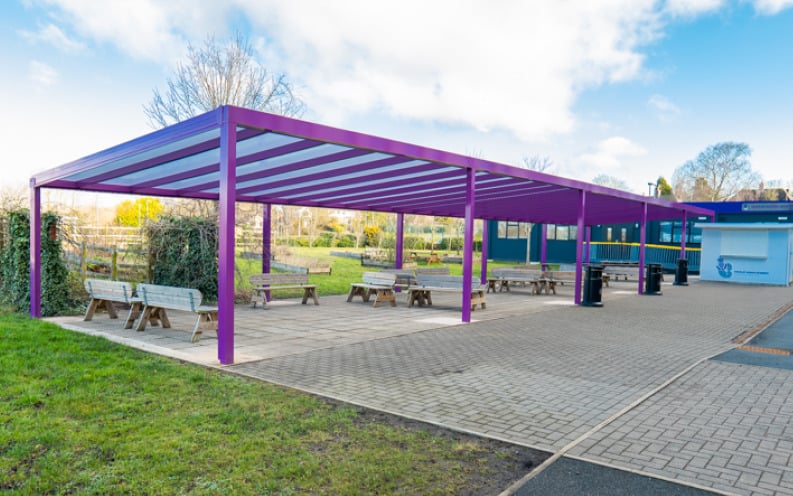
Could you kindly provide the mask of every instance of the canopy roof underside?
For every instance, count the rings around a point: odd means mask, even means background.
[[[681,218],[684,211],[690,216],[713,216],[712,211],[694,206],[674,203],[506,165],[265,113],[226,106],[34,176],[30,186],[143,195],[218,200],[221,181],[221,136],[225,125],[236,131],[236,201],[458,217],[464,217],[467,200],[467,169],[475,170],[474,213],[475,218],[559,224],[577,224],[581,193],[585,191],[584,222],[589,225],[640,221],[646,203],[648,220]]]

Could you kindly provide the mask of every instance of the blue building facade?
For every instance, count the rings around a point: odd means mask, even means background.
[[[542,229],[546,229],[547,234],[546,251],[546,263],[574,263],[576,254],[575,243],[577,236],[577,227],[545,224],[531,224],[501,221],[490,221],[488,225],[488,258],[501,261],[512,261],[522,263],[529,261],[540,262],[542,242]],[[716,213],[715,222],[746,223],[793,223],[793,202],[789,201],[780,202],[754,201],[752,202],[691,202],[687,204],[712,210]],[[640,242],[640,223],[630,223],[628,224],[596,225],[591,227],[591,242],[596,243],[618,243],[631,244]],[[682,239],[682,219],[662,221],[654,221],[647,224],[646,243],[660,246],[679,247]],[[698,222],[709,222],[708,218],[688,218],[686,224],[686,246],[690,248],[700,248],[702,239],[702,230],[694,226]]]

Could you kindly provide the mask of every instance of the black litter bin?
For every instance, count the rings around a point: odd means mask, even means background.
[[[581,304],[583,306],[599,307],[603,306],[602,299],[602,274],[604,267],[599,265],[585,265],[585,274],[583,298]]]
[[[687,279],[688,267],[688,260],[682,258],[678,260],[675,273],[675,278],[674,285],[680,285],[684,286],[688,285]]]
[[[662,267],[660,264],[646,264],[645,290],[644,294],[651,295],[661,295],[661,281],[663,276]]]

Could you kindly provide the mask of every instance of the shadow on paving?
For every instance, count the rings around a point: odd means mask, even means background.
[[[666,481],[568,458],[561,458],[534,478],[530,480],[514,493],[517,496],[541,495],[568,496],[704,496],[718,494],[699,489],[676,484]]]

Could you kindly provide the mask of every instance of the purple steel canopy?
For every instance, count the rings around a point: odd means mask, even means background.
[[[159,196],[220,200],[218,359],[223,364],[233,363],[234,349],[233,315],[234,247],[234,203],[238,201],[380,211],[465,218],[466,229],[463,271],[464,282],[472,279],[473,218],[578,225],[578,244],[583,243],[581,227],[598,224],[658,220],[694,216],[714,216],[712,211],[688,205],[674,203],[483,160],[256,111],[226,106],[35,176],[31,180],[31,315],[40,316],[40,258],[38,233],[40,229],[40,187]],[[470,321],[470,292],[462,293],[462,321]],[[576,303],[580,302],[580,290],[576,290]]]
[[[466,204],[466,169],[475,170],[475,214],[476,218],[574,225],[578,222],[579,191],[587,191],[586,225],[633,222],[641,217],[644,203],[648,204],[648,220],[679,218],[684,214],[712,216],[711,210],[673,203],[519,168],[293,119],[234,107],[223,107],[120,145],[34,176],[31,186],[184,198],[219,199],[220,171],[220,140],[223,112],[227,112],[230,122],[236,123],[236,201],[326,207],[443,216],[464,217]]]

